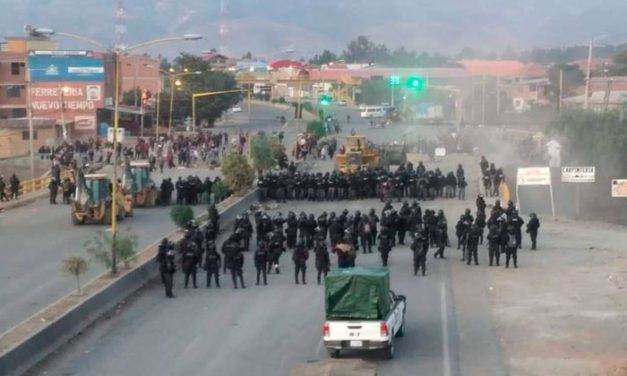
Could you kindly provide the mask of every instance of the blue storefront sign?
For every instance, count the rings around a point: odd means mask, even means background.
[[[55,82],[59,81],[82,82],[93,82],[104,81],[105,76],[104,64],[102,58],[96,57],[89,51],[30,51],[28,59],[31,82]]]

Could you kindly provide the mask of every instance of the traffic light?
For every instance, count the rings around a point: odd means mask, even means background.
[[[407,78],[406,84],[407,88],[412,89],[418,91],[422,91],[425,89],[426,85],[425,79],[422,77],[414,76]]]
[[[401,80],[400,76],[394,75],[389,77],[389,84],[391,87],[400,86],[400,82]]]
[[[332,102],[332,97],[328,95],[324,94],[320,96],[319,100],[321,105],[327,106],[328,105]]]

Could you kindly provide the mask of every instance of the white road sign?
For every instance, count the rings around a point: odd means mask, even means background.
[[[611,185],[612,196],[617,198],[621,197],[623,198],[627,198],[627,179],[614,179],[616,180],[612,180],[612,187]]]
[[[438,157],[442,157],[446,156],[446,148],[442,147],[439,147],[435,149],[435,156]]]
[[[533,167],[531,168],[519,168],[517,175],[517,185],[523,186],[544,185],[551,185],[551,172],[549,167]]]
[[[595,167],[562,167],[562,182],[573,183],[595,183]]]

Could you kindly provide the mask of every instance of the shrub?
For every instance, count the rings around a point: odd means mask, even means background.
[[[194,214],[193,210],[190,206],[182,205],[176,205],[171,208],[170,212],[170,216],[173,222],[180,228],[184,228],[190,221],[194,219]]]
[[[236,153],[231,153],[226,156],[222,165],[222,171],[224,175],[224,179],[226,184],[231,191],[238,195],[241,195],[251,187],[254,180],[254,171],[244,156]]]
[[[85,259],[80,256],[70,256],[64,260],[62,266],[62,271],[68,275],[76,277],[77,291],[80,296],[81,293],[80,276],[85,273],[88,269],[88,263]]]

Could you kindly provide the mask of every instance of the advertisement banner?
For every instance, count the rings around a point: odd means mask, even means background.
[[[71,82],[93,82],[104,81],[105,77],[103,58],[95,57],[91,51],[29,51],[28,64],[31,82],[56,82],[60,81]]]
[[[517,174],[517,185],[522,186],[545,185],[551,185],[551,173],[549,167],[533,167],[531,168],[519,168]]]
[[[53,119],[60,121],[64,119],[66,123],[74,123],[74,129],[78,131],[96,131],[96,112],[98,108],[102,108],[104,104],[103,91],[103,84],[100,82],[87,82],[83,83],[77,82],[41,82],[31,84],[31,97],[33,112],[33,116],[38,117]]]
[[[562,177],[561,175],[562,182],[573,183],[595,183],[595,167],[562,167]]]
[[[627,196],[627,179],[614,179],[613,181],[612,179],[612,184],[611,189],[612,197],[619,198],[626,198]]]

